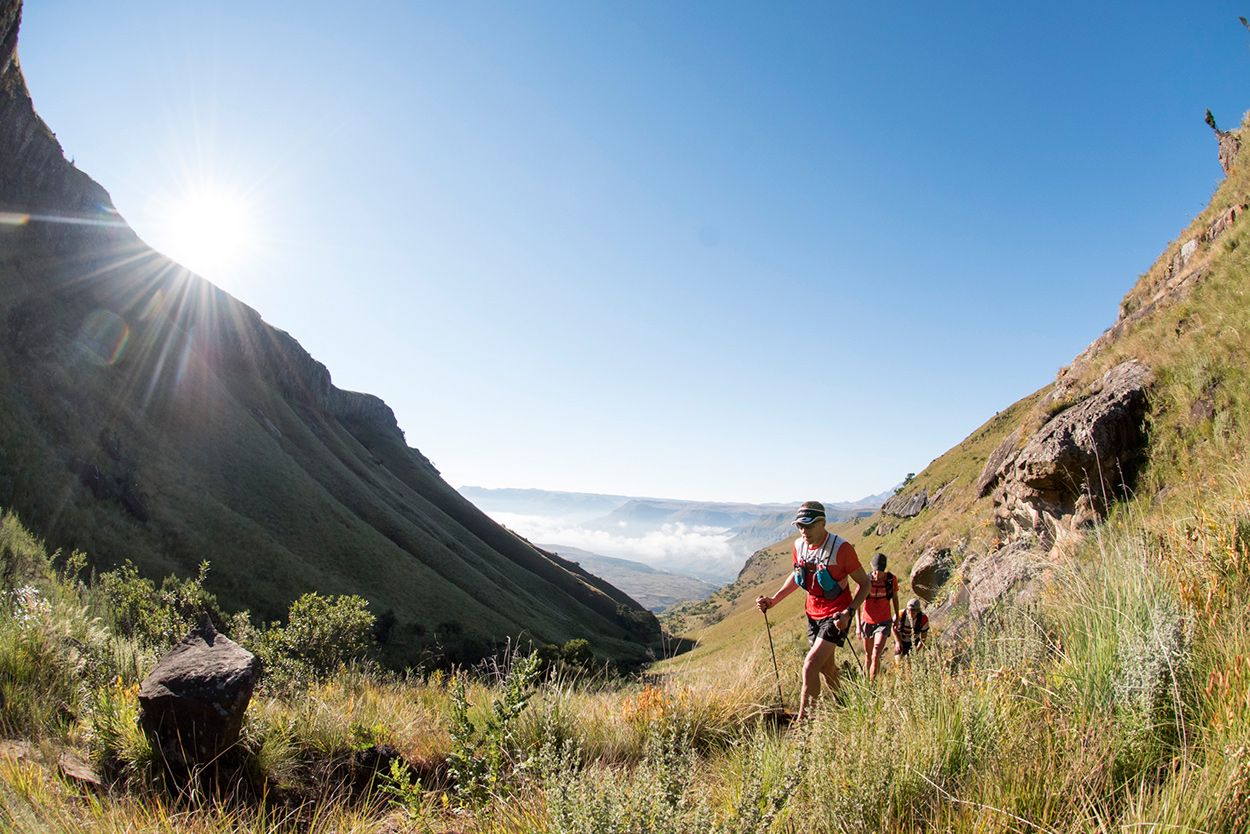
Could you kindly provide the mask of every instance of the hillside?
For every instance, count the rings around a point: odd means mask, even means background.
[[[1163,552],[1153,557],[1168,564],[1214,522],[1211,508],[1244,505],[1244,467],[1250,445],[1245,416],[1250,394],[1250,302],[1244,294],[1250,262],[1244,213],[1250,203],[1250,159],[1242,142],[1243,129],[1217,133],[1213,146],[1227,175],[1206,207],[1127,291],[1114,324],[1040,390],[1004,409],[926,467],[870,517],[830,527],[853,542],[864,561],[877,550],[890,556],[890,569],[903,579],[902,595],[929,599],[934,622],[948,646],[1001,605],[1023,605],[1068,592],[1054,578],[1098,561],[1104,528],[1156,543]],[[699,647],[680,664],[735,662],[764,645],[763,621],[751,603],[757,595],[775,590],[787,573],[790,540],[756,552],[735,582],[700,603],[681,606],[667,614],[669,627],[699,641]],[[801,602],[791,597],[774,614],[774,635],[799,647]],[[1193,577],[1192,583],[1218,600],[1231,580],[1220,570]],[[1245,544],[1239,532],[1225,546],[1240,554]]]
[[[692,577],[654,568],[641,562],[604,556],[569,546],[541,544],[542,549],[555,552],[558,556],[575,562],[582,568],[623,591],[651,611],[659,613],[676,604],[691,600],[701,600],[716,590],[715,586]]]
[[[394,665],[409,664],[434,651],[469,659],[522,632],[546,643],[585,637],[606,657],[638,662],[646,650],[634,620],[618,615],[618,605],[641,610],[629,597],[567,561],[542,553],[496,524],[452,489],[419,451],[409,447],[391,409],[375,396],[336,389],[328,370],[303,350],[293,336],[265,324],[259,313],[146,246],[114,210],[107,191],[65,159],[55,136],[34,111],[16,56],[20,1],[0,1],[0,503],[55,548],[83,550],[98,569],[130,560],[147,576],[194,575],[200,562],[210,562],[207,584],[224,605],[270,621],[306,592],[359,595],[396,623],[387,652]]]

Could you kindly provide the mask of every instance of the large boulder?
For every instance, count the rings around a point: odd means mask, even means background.
[[[1090,387],[1084,400],[1053,417],[1017,450],[1005,455],[996,473],[981,482],[998,485],[993,494],[995,524],[1013,541],[1031,533],[1048,547],[1061,542],[1105,512],[1109,502],[1122,494],[1131,480],[1145,441],[1143,422],[1147,409],[1147,390],[1153,379],[1149,368],[1138,361],[1128,361],[1111,369]]]
[[[952,574],[954,563],[950,550],[931,547],[925,550],[914,564],[910,574],[910,586],[914,594],[927,602],[932,602],[938,589],[947,582]]]
[[[942,603],[930,611],[931,621],[940,632],[940,644],[949,649],[957,649],[967,638],[975,622],[1000,605],[1013,606],[1027,604],[1040,598],[1046,586],[1053,564],[1046,555],[1036,549],[1037,542],[1025,538],[985,554],[970,555],[960,566],[957,585],[945,594]]]
[[[986,554],[968,558],[961,566],[969,615],[977,619],[1000,604],[1016,605],[1037,599],[1045,586],[1045,575],[1052,566],[1051,562],[1031,546],[1030,542],[1022,540]]]
[[[260,659],[228,638],[217,633],[206,615],[198,627],[163,656],[141,685],[138,697],[141,705],[140,726],[162,753],[167,764],[189,767],[211,763],[238,741],[245,713],[260,671]]]

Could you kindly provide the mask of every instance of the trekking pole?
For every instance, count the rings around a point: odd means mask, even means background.
[[[763,612],[767,630],[770,649],[775,672],[779,698],[779,705],[784,706],[784,698],[781,687],[779,670],[775,655],[775,652],[771,635],[771,627],[767,613],[767,608]]]
[[[867,678],[866,668],[863,661],[859,656],[855,646],[855,635],[851,633],[854,629],[853,625],[855,618],[853,614],[851,620],[848,624],[847,633],[847,641],[850,645],[852,653],[855,657],[861,668],[861,674]]]

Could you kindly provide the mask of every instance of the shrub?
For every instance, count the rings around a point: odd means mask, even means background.
[[[261,634],[255,650],[266,664],[269,687],[297,687],[328,678],[346,665],[372,660],[374,619],[367,609],[368,603],[359,596],[324,597],[310,592],[291,604],[286,626],[275,624]]]
[[[526,657],[514,658],[505,682],[503,697],[494,699],[489,712],[479,723],[472,720],[463,676],[457,676],[451,695],[452,711],[450,729],[452,748],[448,755],[449,772],[454,781],[457,794],[468,804],[479,805],[499,791],[506,776],[524,764],[518,742],[518,719],[528,704],[532,688],[541,671],[541,659],[536,652]]]
[[[581,638],[573,638],[566,642],[561,650],[561,656],[563,661],[570,666],[583,670],[589,669],[595,658],[588,641]]]
[[[160,651],[171,647],[185,636],[196,624],[202,613],[209,613],[215,623],[221,623],[222,619],[215,596],[206,591],[204,583],[209,567],[208,561],[202,562],[194,579],[181,579],[172,575],[165,578],[159,591],[151,580],[141,576],[133,564],[128,560],[123,566],[99,576],[99,587],[108,602],[107,609],[115,632],[134,639],[144,646]]]

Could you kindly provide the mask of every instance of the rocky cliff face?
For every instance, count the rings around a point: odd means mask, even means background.
[[[430,650],[488,651],[493,642],[525,633],[542,642],[588,637],[606,657],[641,658],[643,637],[616,608],[642,609],[618,590],[500,528],[443,482],[424,455],[408,446],[391,409],[376,396],[337,389],[327,368],[308,354],[291,335],[266,324],[257,312],[143,244],[117,214],[106,191],[65,159],[55,137],[35,112],[15,52],[21,2],[0,0],[0,437],[0,506],[13,509],[54,547],[83,549],[102,568],[130,558],[147,574],[192,573],[202,560],[210,561],[209,585],[223,603],[272,619],[302,593],[359,594],[396,619],[391,655],[402,663]]]
[[[982,496],[997,484],[993,495],[996,524],[1012,542],[1031,535],[1045,549],[1078,535],[1080,530],[1104,514],[1112,501],[1124,498],[1146,440],[1142,425],[1147,409],[1146,393],[1153,380],[1148,366],[1132,360],[1115,367],[1090,386],[1085,398],[1051,418],[1022,445],[1019,432],[1011,434],[990,459],[978,482]]]

